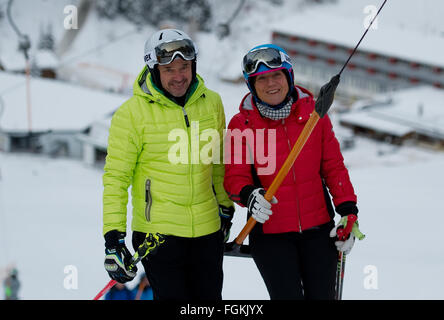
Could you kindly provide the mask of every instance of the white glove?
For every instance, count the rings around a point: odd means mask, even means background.
[[[345,240],[343,241],[339,240],[335,241],[335,244],[337,248],[337,250],[343,252],[343,254],[349,254],[354,244],[355,240],[355,236],[353,232],[350,232],[349,237]],[[330,232],[330,237],[332,237],[333,238],[337,236],[337,231],[338,227],[344,227],[346,221],[346,217],[345,217],[340,220],[340,221]]]
[[[275,204],[279,201],[273,196],[270,204],[264,197],[266,191],[262,188],[257,188],[251,193],[248,199],[247,204],[248,211],[251,213],[253,218],[258,222],[263,223],[267,221],[272,213],[271,206]]]

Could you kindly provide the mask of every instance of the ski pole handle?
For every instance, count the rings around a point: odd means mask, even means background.
[[[93,300],[98,300],[115,285],[118,282],[115,280],[110,280],[106,286],[95,296]],[[129,266],[130,270],[133,267],[141,260],[138,255],[138,252],[136,252],[136,254],[132,257],[131,262]]]
[[[156,234],[158,240],[153,243],[152,237],[146,237],[144,241],[138,248],[135,253],[131,258],[130,263],[128,267],[130,270],[147,255],[151,252],[156,249],[158,245],[164,243],[164,235]],[[106,286],[96,295],[93,300],[98,300],[109,290],[118,282],[114,280],[110,280]]]
[[[106,286],[95,296],[93,300],[98,300],[115,285],[118,282],[115,280],[110,280]],[[136,254],[132,257],[131,262],[128,268],[130,269],[132,268],[141,260],[138,255],[138,252],[136,252]]]
[[[351,231],[355,236],[357,238],[360,240],[363,240],[365,238],[365,234],[364,234],[359,230],[358,223],[355,223],[352,228],[352,231]]]
[[[341,228],[337,230],[337,236],[340,241],[344,241],[349,235],[352,230],[353,226],[357,220],[357,216],[353,214],[351,214],[347,216],[347,222],[345,228]]]

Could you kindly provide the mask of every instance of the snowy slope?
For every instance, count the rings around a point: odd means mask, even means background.
[[[396,149],[358,138],[357,149],[344,153],[359,200],[361,230],[368,236],[363,241],[357,242],[348,259],[343,299],[443,299],[442,286],[444,279],[441,271],[444,267],[444,250],[441,239],[442,229],[444,222],[440,200],[444,189],[443,154],[406,147]],[[21,297],[27,299],[91,299],[109,280],[103,268],[103,240],[101,236],[101,170],[88,168],[77,161],[49,159],[31,155],[0,153],[1,178],[0,183],[0,233],[1,269],[12,263],[17,265],[22,283]],[[224,263],[225,277],[223,295],[224,299],[269,299],[265,287],[251,259],[226,257]],[[78,270],[78,289],[68,290],[64,288],[64,267],[73,265]],[[364,285],[368,266],[376,266],[378,289],[366,289]],[[236,236],[245,223],[246,210],[238,207],[231,238]]]
[[[33,131],[66,130],[85,130],[93,121],[100,120],[114,112],[128,97],[120,95],[107,93],[85,87],[65,83],[54,80],[38,78],[33,78],[30,82],[30,94],[31,98],[30,115]],[[1,129],[8,132],[26,132],[28,115],[27,106],[27,91],[25,75],[16,75],[0,72],[0,93],[5,109],[1,110],[0,125]]]

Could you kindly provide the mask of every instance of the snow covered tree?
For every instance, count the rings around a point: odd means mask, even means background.
[[[38,42],[38,49],[44,49],[52,51],[54,50],[54,38],[52,30],[52,25],[48,25],[45,31],[41,25],[40,32],[40,36]]]
[[[0,3],[0,21],[4,18],[5,14],[5,9],[3,5],[3,4]]]
[[[304,0],[309,3],[319,4],[330,3],[334,3],[338,1],[336,0]]]
[[[122,1],[114,0],[96,0],[96,9],[99,15],[99,16],[104,17],[109,19],[113,19],[118,16],[121,12],[120,11],[120,2]]]
[[[118,16],[122,16],[136,24],[141,24],[148,23],[157,26],[160,21],[172,21],[181,24],[188,23],[191,21],[196,22],[200,30],[209,30],[212,16],[211,7],[206,0],[164,0],[160,1],[156,0],[97,0],[96,5],[97,11],[99,15],[106,18],[113,19]]]

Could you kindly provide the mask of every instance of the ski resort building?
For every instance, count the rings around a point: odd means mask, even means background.
[[[8,152],[17,151],[37,152],[54,156],[67,156],[82,159],[84,152],[83,140],[79,139],[79,134],[89,132],[93,123],[109,117],[128,97],[94,90],[54,80],[30,77],[28,88],[26,76],[0,72],[0,150]]]
[[[429,85],[438,88],[444,88],[444,56],[439,48],[444,48],[444,38],[432,35],[428,36],[411,30],[405,31],[375,22],[375,30],[372,26],[341,76],[341,84],[338,88],[338,95],[344,95],[350,98],[369,97],[376,93],[380,93],[422,85]],[[298,16],[290,21],[286,20],[275,26],[272,35],[272,42],[284,48],[292,58],[296,81],[317,92],[319,88],[334,75],[338,73],[352,52],[365,30],[365,26],[362,20],[355,20],[343,19],[333,16],[307,14]]]
[[[58,60],[54,53],[48,50],[38,50],[33,53],[30,59],[29,63],[30,73],[34,76],[53,79],[57,78],[57,70],[59,61]],[[15,52],[1,56],[0,57],[0,71],[5,71],[9,73],[20,74],[26,74],[27,68],[26,61],[22,53],[18,52]]]
[[[400,145],[409,141],[439,148],[444,148],[444,90],[439,89],[431,86],[422,86],[413,88],[401,90],[387,94],[381,94],[368,101],[360,101],[351,106],[353,111],[340,115],[339,122],[341,125],[352,129],[354,133],[368,136],[380,140]]]
[[[108,141],[109,131],[111,124],[111,120],[112,116],[107,117],[107,118],[93,122],[87,132],[79,134],[77,137],[82,142],[83,148],[83,154],[82,159],[84,163],[90,166],[102,166],[104,165],[107,152]]]

